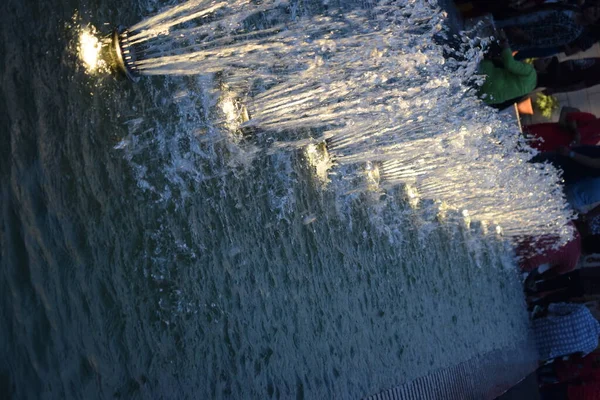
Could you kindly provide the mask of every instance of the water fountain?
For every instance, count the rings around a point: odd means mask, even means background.
[[[236,123],[236,129],[252,130],[259,142],[262,136],[273,138],[268,145],[271,153],[287,149],[298,150],[324,142],[338,169],[355,164],[378,166],[382,188],[405,184],[413,185],[422,197],[442,201],[464,214],[496,226],[495,231],[514,237],[530,234],[539,235],[561,231],[567,239],[571,232],[564,227],[569,217],[554,172],[526,163],[530,153],[515,151],[526,147],[518,138],[518,132],[498,119],[495,113],[482,110],[482,105],[466,82],[472,81],[481,55],[480,42],[466,42],[458,57],[449,57],[434,39],[442,33],[443,13],[409,0],[382,2],[369,9],[292,19],[287,3],[264,1],[259,5],[240,0],[229,3],[193,0],[167,10],[130,27],[115,29],[105,41],[103,57],[114,70],[134,81],[143,75],[186,75],[222,73],[229,92],[223,95],[223,109]]]
[[[506,237],[495,235],[494,219],[511,236],[521,221],[523,231],[536,231],[545,220],[566,218],[555,213],[561,196],[547,195],[548,214],[527,193],[527,184],[541,192],[551,187],[552,175],[529,171],[516,150],[515,131],[481,103],[458,81],[477,60],[445,59],[431,39],[442,16],[432,0],[405,0],[394,3],[406,27],[397,29],[367,0],[354,0],[366,7],[325,16],[341,26],[330,37],[324,29],[305,37],[326,12],[323,4],[313,14],[301,7],[318,6],[319,0],[290,0],[290,8],[244,18],[246,32],[215,32],[224,47],[237,52],[247,38],[262,49],[276,48],[264,30],[286,37],[278,63],[267,54],[248,53],[249,64],[228,61],[228,51],[212,61],[166,64],[146,72],[166,71],[169,76],[154,77],[137,68],[140,84],[116,81],[104,73],[113,59],[101,53],[114,42],[113,23],[135,19],[172,0],[137,0],[126,6],[118,1],[53,3],[10,1],[0,14],[5,59],[0,110],[2,126],[2,218],[0,287],[5,291],[0,308],[3,324],[0,358],[9,362],[0,372],[0,385],[9,398],[26,398],[362,398],[436,371],[457,382],[511,382],[486,369],[481,375],[456,375],[445,368],[460,364],[460,371],[481,371],[469,359],[505,347],[512,357],[527,358],[527,347],[514,345],[528,335],[528,320]],[[63,28],[73,6],[82,9],[82,17],[119,15],[100,33],[81,34],[90,74],[77,67],[66,50],[80,30]],[[148,52],[183,40],[171,56],[185,55],[186,39],[172,34],[201,26],[192,20],[160,32],[136,46],[136,62],[143,61]],[[146,31],[168,22],[162,12],[140,30]],[[490,218],[490,235],[480,234],[476,226],[481,218]],[[224,14],[203,16],[202,25],[218,21]],[[263,2],[253,0],[241,12],[249,14]],[[353,27],[355,13],[372,22]],[[362,45],[352,46],[352,34],[364,39]],[[129,45],[137,31],[127,24]],[[519,206],[530,212],[505,216]],[[377,30],[387,25],[400,37]],[[301,90],[313,90],[316,96],[301,96]],[[323,184],[315,178],[316,171],[329,181]],[[203,11],[180,11],[180,17]],[[492,360],[509,360],[497,352]],[[241,103],[251,111],[246,120]],[[329,0],[330,14],[337,0]]]
[[[264,78],[268,70],[272,70],[273,76],[281,75],[286,70],[303,69],[310,56],[304,56],[318,50],[319,42],[310,43],[320,37],[333,34],[336,30],[346,28],[347,24],[336,21],[330,17],[316,17],[302,23],[281,23],[262,29],[260,25],[291,12],[286,2],[270,0],[255,4],[247,0],[217,3],[201,0],[191,0],[127,28],[119,27],[104,39],[102,56],[115,70],[131,78],[143,75],[191,75],[215,73],[229,68],[237,69],[238,79],[241,70],[251,75],[258,73]],[[300,28],[305,38],[296,35]]]

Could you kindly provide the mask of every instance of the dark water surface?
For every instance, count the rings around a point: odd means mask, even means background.
[[[426,229],[401,200],[388,213],[408,209],[404,227],[389,239],[378,230],[367,199],[357,195],[341,218],[335,194],[319,185],[301,154],[292,153],[246,158],[248,151],[220,133],[209,113],[215,91],[206,78],[144,78],[138,86],[84,73],[75,55],[76,27],[90,21],[100,28],[105,21],[131,24],[157,10],[159,3],[26,1],[6,0],[0,3],[0,206],[0,392],[14,399],[174,398],[359,398],[522,339],[529,328],[518,281],[511,270],[506,271],[502,245],[481,243],[459,228]]]

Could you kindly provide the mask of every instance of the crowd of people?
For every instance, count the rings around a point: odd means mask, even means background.
[[[526,276],[525,288],[541,365],[538,374],[543,399],[600,399],[600,267],[580,267],[582,255],[600,253],[600,119],[591,114],[563,106],[558,122],[536,124],[523,127],[528,142],[540,152],[530,162],[549,162],[562,171],[565,197],[578,217],[570,223],[575,235],[568,243],[558,247],[558,236],[525,239],[516,250],[521,269]],[[549,94],[579,90],[600,84],[600,58],[580,58],[560,62],[561,54],[572,55],[584,51],[600,40],[600,0],[458,0],[457,5],[466,18],[491,15],[499,42],[498,48],[491,48],[479,68],[479,73],[486,78],[478,90],[482,100],[490,106],[502,109],[538,92]]]
[[[467,4],[470,8],[464,14],[481,15],[487,13],[491,14],[494,28],[500,36],[500,49],[490,49],[485,61],[481,63],[480,71],[482,75],[489,76],[480,91],[484,100],[489,104],[500,108],[536,91],[543,91],[547,94],[565,92],[587,88],[600,83],[600,58],[588,58],[559,62],[557,56],[562,54],[573,55],[587,50],[600,40],[600,0],[554,0],[550,1],[536,0],[466,0],[466,4],[459,0],[458,4],[464,9]],[[536,63],[524,62],[531,59],[536,59]]]
[[[558,237],[549,236],[522,242],[517,249],[521,270],[528,275],[525,281],[525,291],[532,318],[532,322],[540,363],[545,364],[540,370],[540,381],[543,399],[562,399],[579,400],[600,399],[600,321],[600,266],[580,267],[579,262],[582,254],[600,253],[600,242],[597,235],[587,233],[587,220],[572,221],[575,235],[566,245],[555,247]]]

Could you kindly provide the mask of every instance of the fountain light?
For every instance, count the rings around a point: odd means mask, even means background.
[[[420,200],[420,196],[418,191],[416,187],[411,184],[407,183],[404,188],[407,201],[412,209],[417,209],[419,205]]]
[[[316,175],[320,181],[326,184],[329,182],[329,171],[335,163],[329,153],[325,142],[321,142],[319,143],[312,143],[306,146],[304,153],[309,164],[314,168]]]
[[[95,29],[92,27],[82,31],[79,38],[79,43],[78,50],[79,56],[85,67],[88,73],[94,73],[103,67],[104,62],[100,57],[102,46],[101,40],[95,36]]]
[[[127,30],[117,28],[113,30],[111,34],[102,38],[97,31],[92,25],[87,28],[82,30],[79,39],[78,54],[88,73],[93,74],[102,71],[111,72],[118,76],[126,77],[132,81],[136,82],[140,79],[135,66],[135,52],[133,47],[129,43]]]
[[[365,167],[365,173],[367,181],[367,189],[373,191],[379,191],[380,177],[379,165],[376,163],[367,160]]]
[[[463,212],[462,213],[464,225],[466,227],[470,227],[472,220],[470,212],[466,209],[465,209],[461,211]]]
[[[253,133],[253,127],[244,126],[244,123],[248,122],[251,117],[247,107],[237,95],[237,94],[230,89],[226,84],[222,84],[221,88],[222,94],[218,104],[224,117],[224,125],[230,132],[239,132],[243,135],[249,135]]]

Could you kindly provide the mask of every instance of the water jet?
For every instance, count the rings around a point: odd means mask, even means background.
[[[268,0],[249,8],[246,0],[214,3],[208,0],[190,0],[127,27],[118,27],[102,39],[101,51],[97,39],[87,35],[81,46],[89,56],[89,65],[96,66],[98,60],[114,73],[135,82],[143,75],[206,75],[196,88],[213,93],[211,87],[219,90],[216,126],[225,128],[237,140],[251,135],[259,143],[269,143],[269,153],[303,149],[322,180],[328,183],[330,167],[337,168],[331,175],[344,176],[340,193],[352,193],[358,190],[391,190],[400,185],[411,185],[424,198],[444,202],[457,210],[468,210],[473,218],[501,225],[506,236],[545,233],[569,217],[555,175],[546,173],[527,161],[531,156],[515,150],[521,147],[519,136],[491,112],[481,111],[482,103],[465,84],[476,74],[481,47],[469,45],[457,52],[465,62],[449,57],[435,39],[442,28],[443,14],[410,0],[382,2],[371,12],[361,11],[291,20],[278,7],[279,1]],[[201,108],[207,115],[214,104],[212,99],[203,103]],[[543,217],[532,217],[532,209],[541,211]],[[256,21],[256,13],[266,13]],[[427,30],[414,31],[417,25]]]

